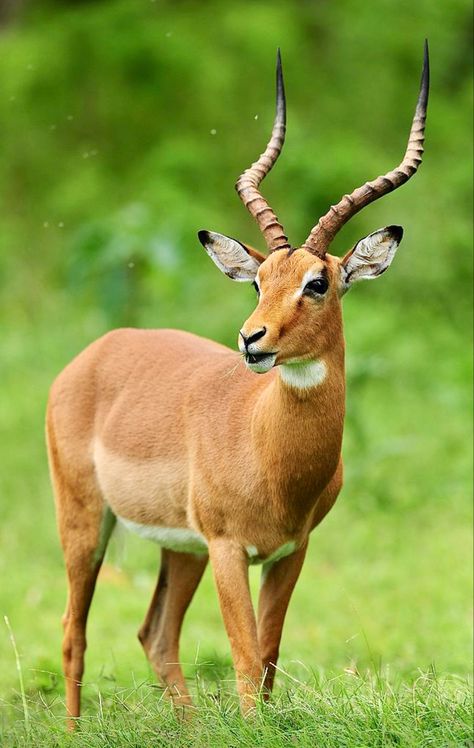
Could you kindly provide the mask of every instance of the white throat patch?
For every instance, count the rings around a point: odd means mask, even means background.
[[[322,384],[327,376],[327,366],[323,360],[315,360],[281,364],[279,368],[281,379],[289,386],[299,389],[308,389]]]

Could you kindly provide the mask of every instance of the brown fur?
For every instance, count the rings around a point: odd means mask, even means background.
[[[106,505],[115,514],[138,523],[194,529],[206,538],[225,625],[230,639],[243,712],[252,707],[259,686],[271,690],[285,612],[304,559],[309,534],[334,504],[342,483],[341,447],[344,412],[344,349],[339,282],[339,260],[328,255],[324,261],[304,251],[272,253],[260,266],[259,277],[263,298],[243,328],[249,332],[266,325],[265,349],[278,349],[277,365],[295,357],[325,360],[328,377],[318,386],[303,390],[286,385],[275,368],[260,376],[248,371],[238,355],[220,344],[180,331],[123,329],[111,332],[89,346],[58,376],[51,389],[47,417],[48,444],[60,534],[65,556],[69,585],[63,652],[68,714],[73,718],[80,714],[79,687],[83,672],[86,619],[103,553],[100,543],[101,523]],[[159,677],[163,679],[178,704],[191,703],[178,660],[178,639],[183,618],[208,558],[163,549],[161,577],[139,637]],[[288,541],[295,542],[295,553],[266,566],[256,622],[248,587],[246,546],[255,546],[263,560]],[[294,297],[307,270],[326,270],[331,287],[321,301]]]

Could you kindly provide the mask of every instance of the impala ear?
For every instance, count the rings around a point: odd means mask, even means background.
[[[265,257],[252,248],[243,244],[232,238],[213,232],[202,230],[198,232],[198,238],[208,254],[220,270],[235,281],[253,281],[262,262],[264,261]]]
[[[386,271],[390,265],[403,235],[403,228],[399,226],[388,226],[377,231],[360,240],[351,251],[347,253],[341,261],[341,292],[345,293],[354,282],[365,279],[374,279]]]

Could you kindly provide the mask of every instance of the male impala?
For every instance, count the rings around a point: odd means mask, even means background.
[[[359,241],[342,259],[327,253],[331,240],[353,214],[411,178],[421,163],[429,83],[428,51],[426,43],[421,87],[405,156],[397,168],[346,195],[317,222],[302,247],[291,246],[278,219],[259,191],[259,185],[280,155],[285,135],[285,99],[280,56],[277,60],[277,104],[272,136],[264,153],[237,181],[238,196],[257,221],[270,252],[267,256],[227,236],[200,230],[199,239],[218,268],[236,281],[253,281],[258,295],[258,306],[240,330],[238,345],[245,365],[238,366],[238,354],[214,342],[177,330],[115,330],[93,343],[60,374],[52,387],[47,414],[47,437],[60,534],[67,569],[69,593],[64,622],[63,660],[68,715],[79,717],[87,615],[110,533],[117,518],[133,531],[162,545],[158,584],[138,636],[154,668],[176,703],[192,703],[178,659],[179,636],[183,618],[210,557],[224,622],[229,637],[243,713],[252,708],[259,687],[268,695],[272,688],[285,613],[304,559],[310,533],[333,506],[342,485],[341,447],[345,395],[344,350],[341,297],[355,281],[379,276],[389,267],[402,236],[401,226],[387,226]],[[249,592],[248,564],[263,563],[262,583],[256,621]]]

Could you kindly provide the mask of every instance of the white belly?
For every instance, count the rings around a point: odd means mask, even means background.
[[[202,554],[207,553],[208,545],[206,539],[199,533],[188,528],[174,528],[161,526],[140,524],[118,516],[119,521],[125,528],[141,537],[154,541],[166,549],[184,553]],[[291,541],[278,548],[266,558],[261,557],[257,548],[251,545],[245,547],[250,564],[271,564],[294,552],[297,544]]]
[[[151,525],[144,525],[119,517],[119,520],[127,529],[141,537],[154,541],[166,549],[186,553],[207,553],[207,541],[202,535],[188,528],[174,528]]]

